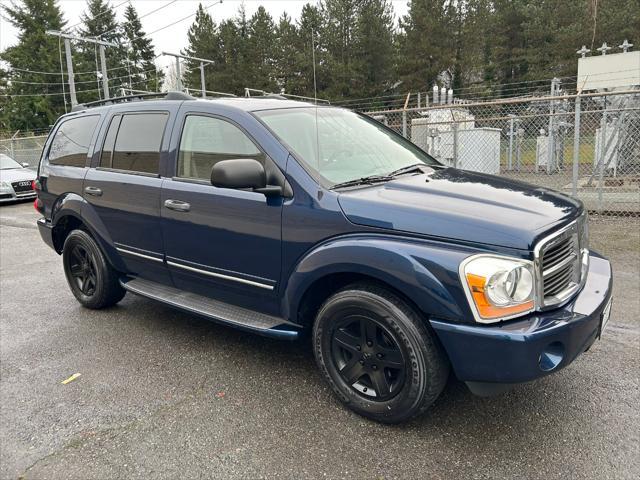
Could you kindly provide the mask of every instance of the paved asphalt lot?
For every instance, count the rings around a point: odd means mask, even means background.
[[[606,252],[614,263],[616,297],[611,321],[601,342],[563,371],[495,398],[473,397],[462,384],[452,379],[438,402],[424,416],[405,425],[389,427],[367,421],[341,407],[321,380],[307,345],[282,343],[229,329],[129,294],[118,306],[102,312],[81,309],[66,286],[60,258],[41,241],[35,225],[36,215],[30,203],[0,207],[0,478],[110,479],[115,478],[366,478],[637,478],[640,473],[639,437],[640,307],[640,229],[636,220],[591,221],[592,245]],[[76,372],[82,376],[65,386],[60,382]]]

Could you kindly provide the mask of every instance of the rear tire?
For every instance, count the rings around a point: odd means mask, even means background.
[[[123,298],[126,292],[119,283],[119,274],[108,262],[95,241],[85,230],[73,230],[65,239],[62,256],[64,269],[66,278],[72,292],[76,298],[84,307],[92,309],[102,309],[116,304]]]
[[[360,415],[385,423],[399,423],[421,414],[433,403],[443,390],[449,374],[449,364],[441,348],[431,332],[427,329],[422,318],[405,302],[396,295],[383,288],[369,284],[354,284],[343,289],[332,296],[323,304],[317,315],[313,330],[314,353],[318,365],[334,392],[343,403]]]

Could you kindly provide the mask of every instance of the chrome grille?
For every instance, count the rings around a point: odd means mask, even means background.
[[[22,193],[29,192],[29,193],[33,192],[32,183],[30,180],[15,182],[11,184],[16,194],[17,193]]]
[[[540,294],[539,303],[541,307],[548,307],[562,303],[572,295],[581,287],[583,271],[582,264],[584,255],[588,256],[586,241],[586,216],[582,215],[579,219],[568,226],[542,240],[535,249],[536,259],[540,274]]]

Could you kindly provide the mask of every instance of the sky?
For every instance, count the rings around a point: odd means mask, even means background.
[[[193,16],[168,28],[150,34],[157,54],[164,52],[179,53],[187,44],[187,32],[194,19],[198,4],[202,2],[205,7],[216,2],[215,0],[110,0],[111,5],[116,6],[116,11],[119,21],[123,18],[124,11],[129,1],[134,5],[140,17],[165,5],[166,7],[141,19],[144,31],[148,33],[161,28],[187,16],[193,13]],[[262,4],[276,21],[284,11],[294,19],[298,18],[305,3],[315,3],[315,0],[223,0],[223,4],[217,4],[208,9],[216,23],[234,16],[243,1],[249,18]],[[67,23],[67,27],[71,27],[80,22],[80,17],[86,9],[86,0],[57,0]],[[7,20],[0,16],[0,52],[17,42],[17,32]],[[408,0],[391,0],[396,17],[406,14]],[[165,68],[173,60],[168,57],[160,57],[157,62]],[[6,0],[14,3],[20,0]]]

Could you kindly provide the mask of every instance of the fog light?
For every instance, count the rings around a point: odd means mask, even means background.
[[[539,358],[539,365],[540,369],[547,372],[552,370],[556,368],[562,361],[564,354],[564,345],[560,342],[553,342],[546,347],[541,354]]]

